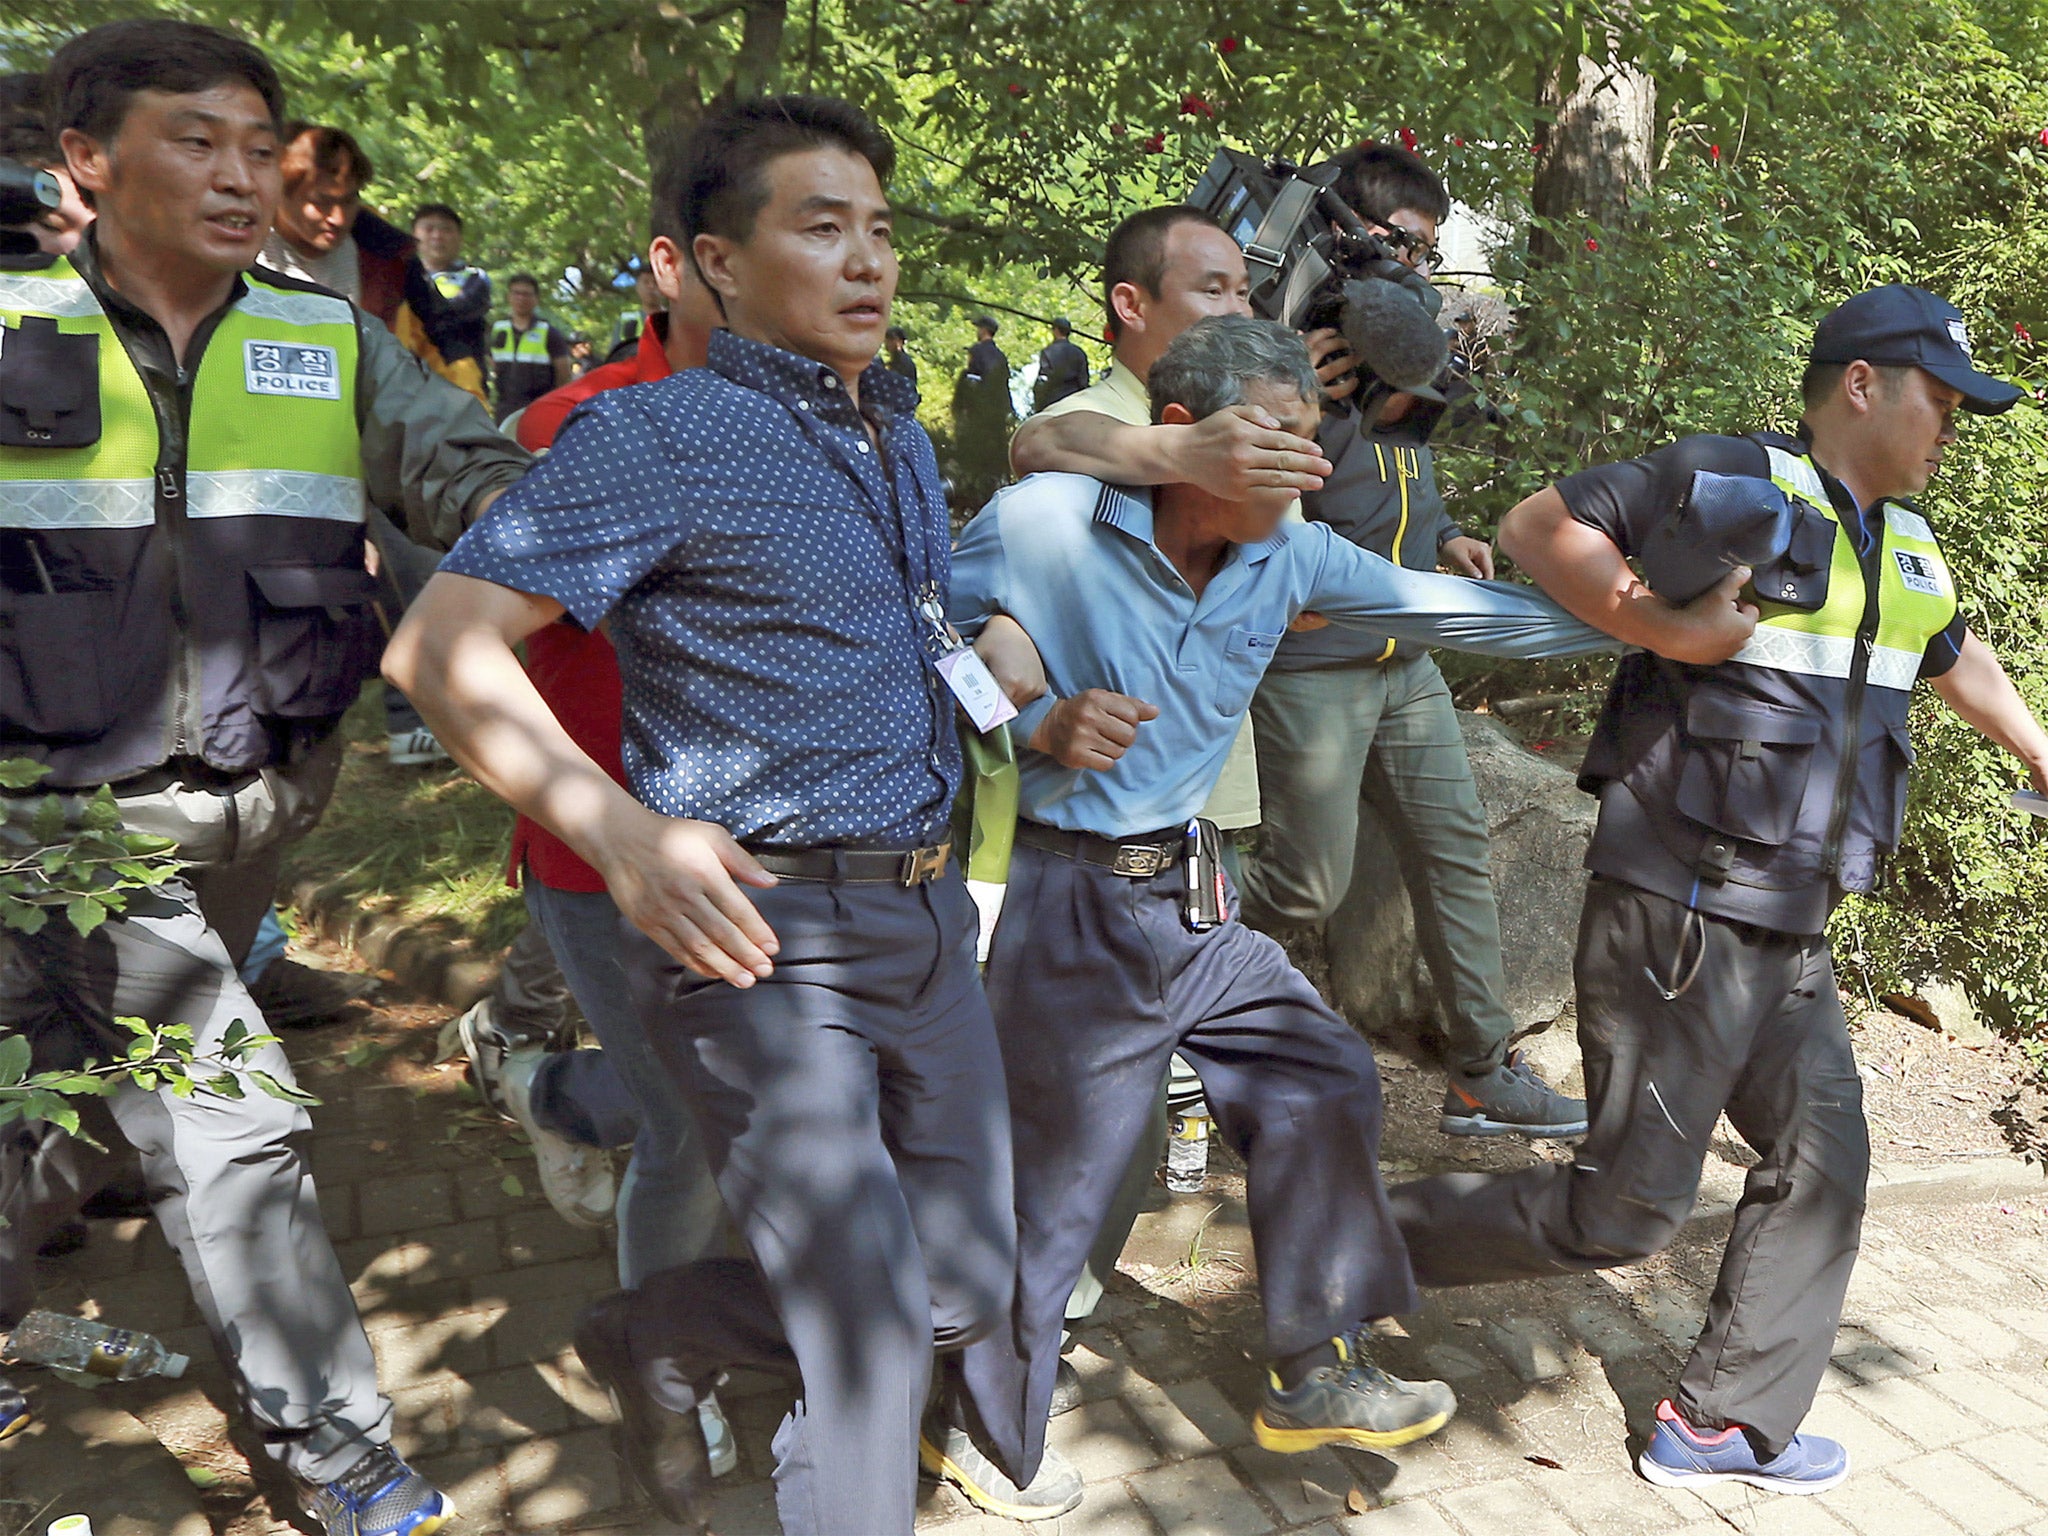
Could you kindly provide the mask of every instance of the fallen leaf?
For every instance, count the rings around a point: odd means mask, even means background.
[[[1528,1462],[1547,1469],[1561,1471],[1565,1470],[1564,1465],[1560,1462],[1549,1457],[1532,1453],[1526,1454],[1523,1459]]]
[[[207,1468],[187,1466],[184,1470],[189,1481],[196,1487],[206,1489],[218,1486],[223,1480],[220,1473]]]
[[[1372,1512],[1374,1506],[1362,1490],[1354,1485],[1346,1494],[1345,1505],[1348,1512],[1355,1515],[1362,1515]]]
[[[500,1182],[500,1188],[507,1195],[516,1198],[523,1197],[525,1193],[523,1182],[514,1174],[508,1173]]]

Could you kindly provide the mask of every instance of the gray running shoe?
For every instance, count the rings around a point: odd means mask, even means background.
[[[1271,1451],[1294,1454],[1333,1444],[1376,1450],[1402,1446],[1439,1431],[1455,1413],[1456,1401],[1451,1388],[1441,1381],[1410,1382],[1392,1376],[1368,1362],[1361,1352],[1364,1330],[1334,1339],[1339,1362],[1315,1368],[1292,1391],[1281,1388],[1278,1377],[1270,1373],[1267,1390],[1252,1425],[1259,1445]]]
[[[1578,1137],[1588,1132],[1586,1102],[1557,1093],[1516,1051],[1490,1072],[1471,1076],[1454,1070],[1449,1079],[1439,1126],[1444,1135],[1491,1136],[1516,1133],[1535,1139]]]
[[[940,1480],[952,1483],[978,1508],[1000,1517],[1021,1521],[1037,1521],[1055,1518],[1079,1506],[1084,1492],[1080,1474],[1058,1451],[1046,1447],[1038,1472],[1028,1487],[1020,1489],[990,1457],[979,1451],[965,1429],[933,1420],[928,1421],[919,1437],[919,1461],[926,1471]]]

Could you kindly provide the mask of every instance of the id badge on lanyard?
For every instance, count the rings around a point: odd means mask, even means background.
[[[982,659],[947,621],[934,584],[927,583],[918,610],[928,627],[934,667],[978,731],[984,733],[1017,717],[1018,712]]]

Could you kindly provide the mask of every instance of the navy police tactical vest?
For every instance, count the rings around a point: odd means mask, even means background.
[[[358,332],[349,302],[258,269],[187,365],[188,388],[150,387],[90,284],[66,261],[32,272],[0,271],[0,757],[29,756],[50,765],[49,788],[83,787],[124,779],[174,760],[197,761],[230,776],[280,761],[350,704],[381,649],[364,560],[365,501],[356,410]]]
[[[1832,533],[1829,563],[1801,577],[1796,605],[1760,601],[1761,619],[1751,640],[1732,659],[1712,667],[1690,666],[1636,651],[1620,664],[1580,775],[1581,787],[1595,793],[1617,780],[1627,787],[1662,847],[1630,852],[1627,839],[1597,836],[1589,864],[1599,873],[1665,890],[1674,861],[1711,896],[1709,910],[1742,917],[1746,899],[1767,927],[1791,926],[1767,915],[1803,907],[1814,914],[1794,931],[1818,931],[1837,891],[1866,892],[1874,887],[1882,857],[1898,845],[1913,754],[1908,733],[1910,695],[1926,647],[1958,612],[1954,584],[1928,523],[1904,501],[1883,503],[1881,534],[1860,557],[1803,443],[1759,434],[1776,482],[1802,518],[1820,520]]]

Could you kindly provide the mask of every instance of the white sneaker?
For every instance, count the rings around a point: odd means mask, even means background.
[[[611,1220],[616,1201],[616,1185],[608,1156],[602,1149],[584,1146],[538,1126],[530,1110],[530,1085],[537,1069],[549,1053],[539,1047],[517,1047],[505,1056],[497,1078],[504,1105],[534,1147],[538,1176],[550,1204],[565,1221],[581,1227],[601,1228]]]
[[[709,1458],[709,1470],[714,1478],[730,1475],[738,1469],[738,1457],[735,1437],[715,1393],[706,1393],[696,1407]]]
[[[451,761],[450,755],[431,732],[423,727],[408,732],[390,733],[387,740],[388,762],[394,766],[420,766]]]

